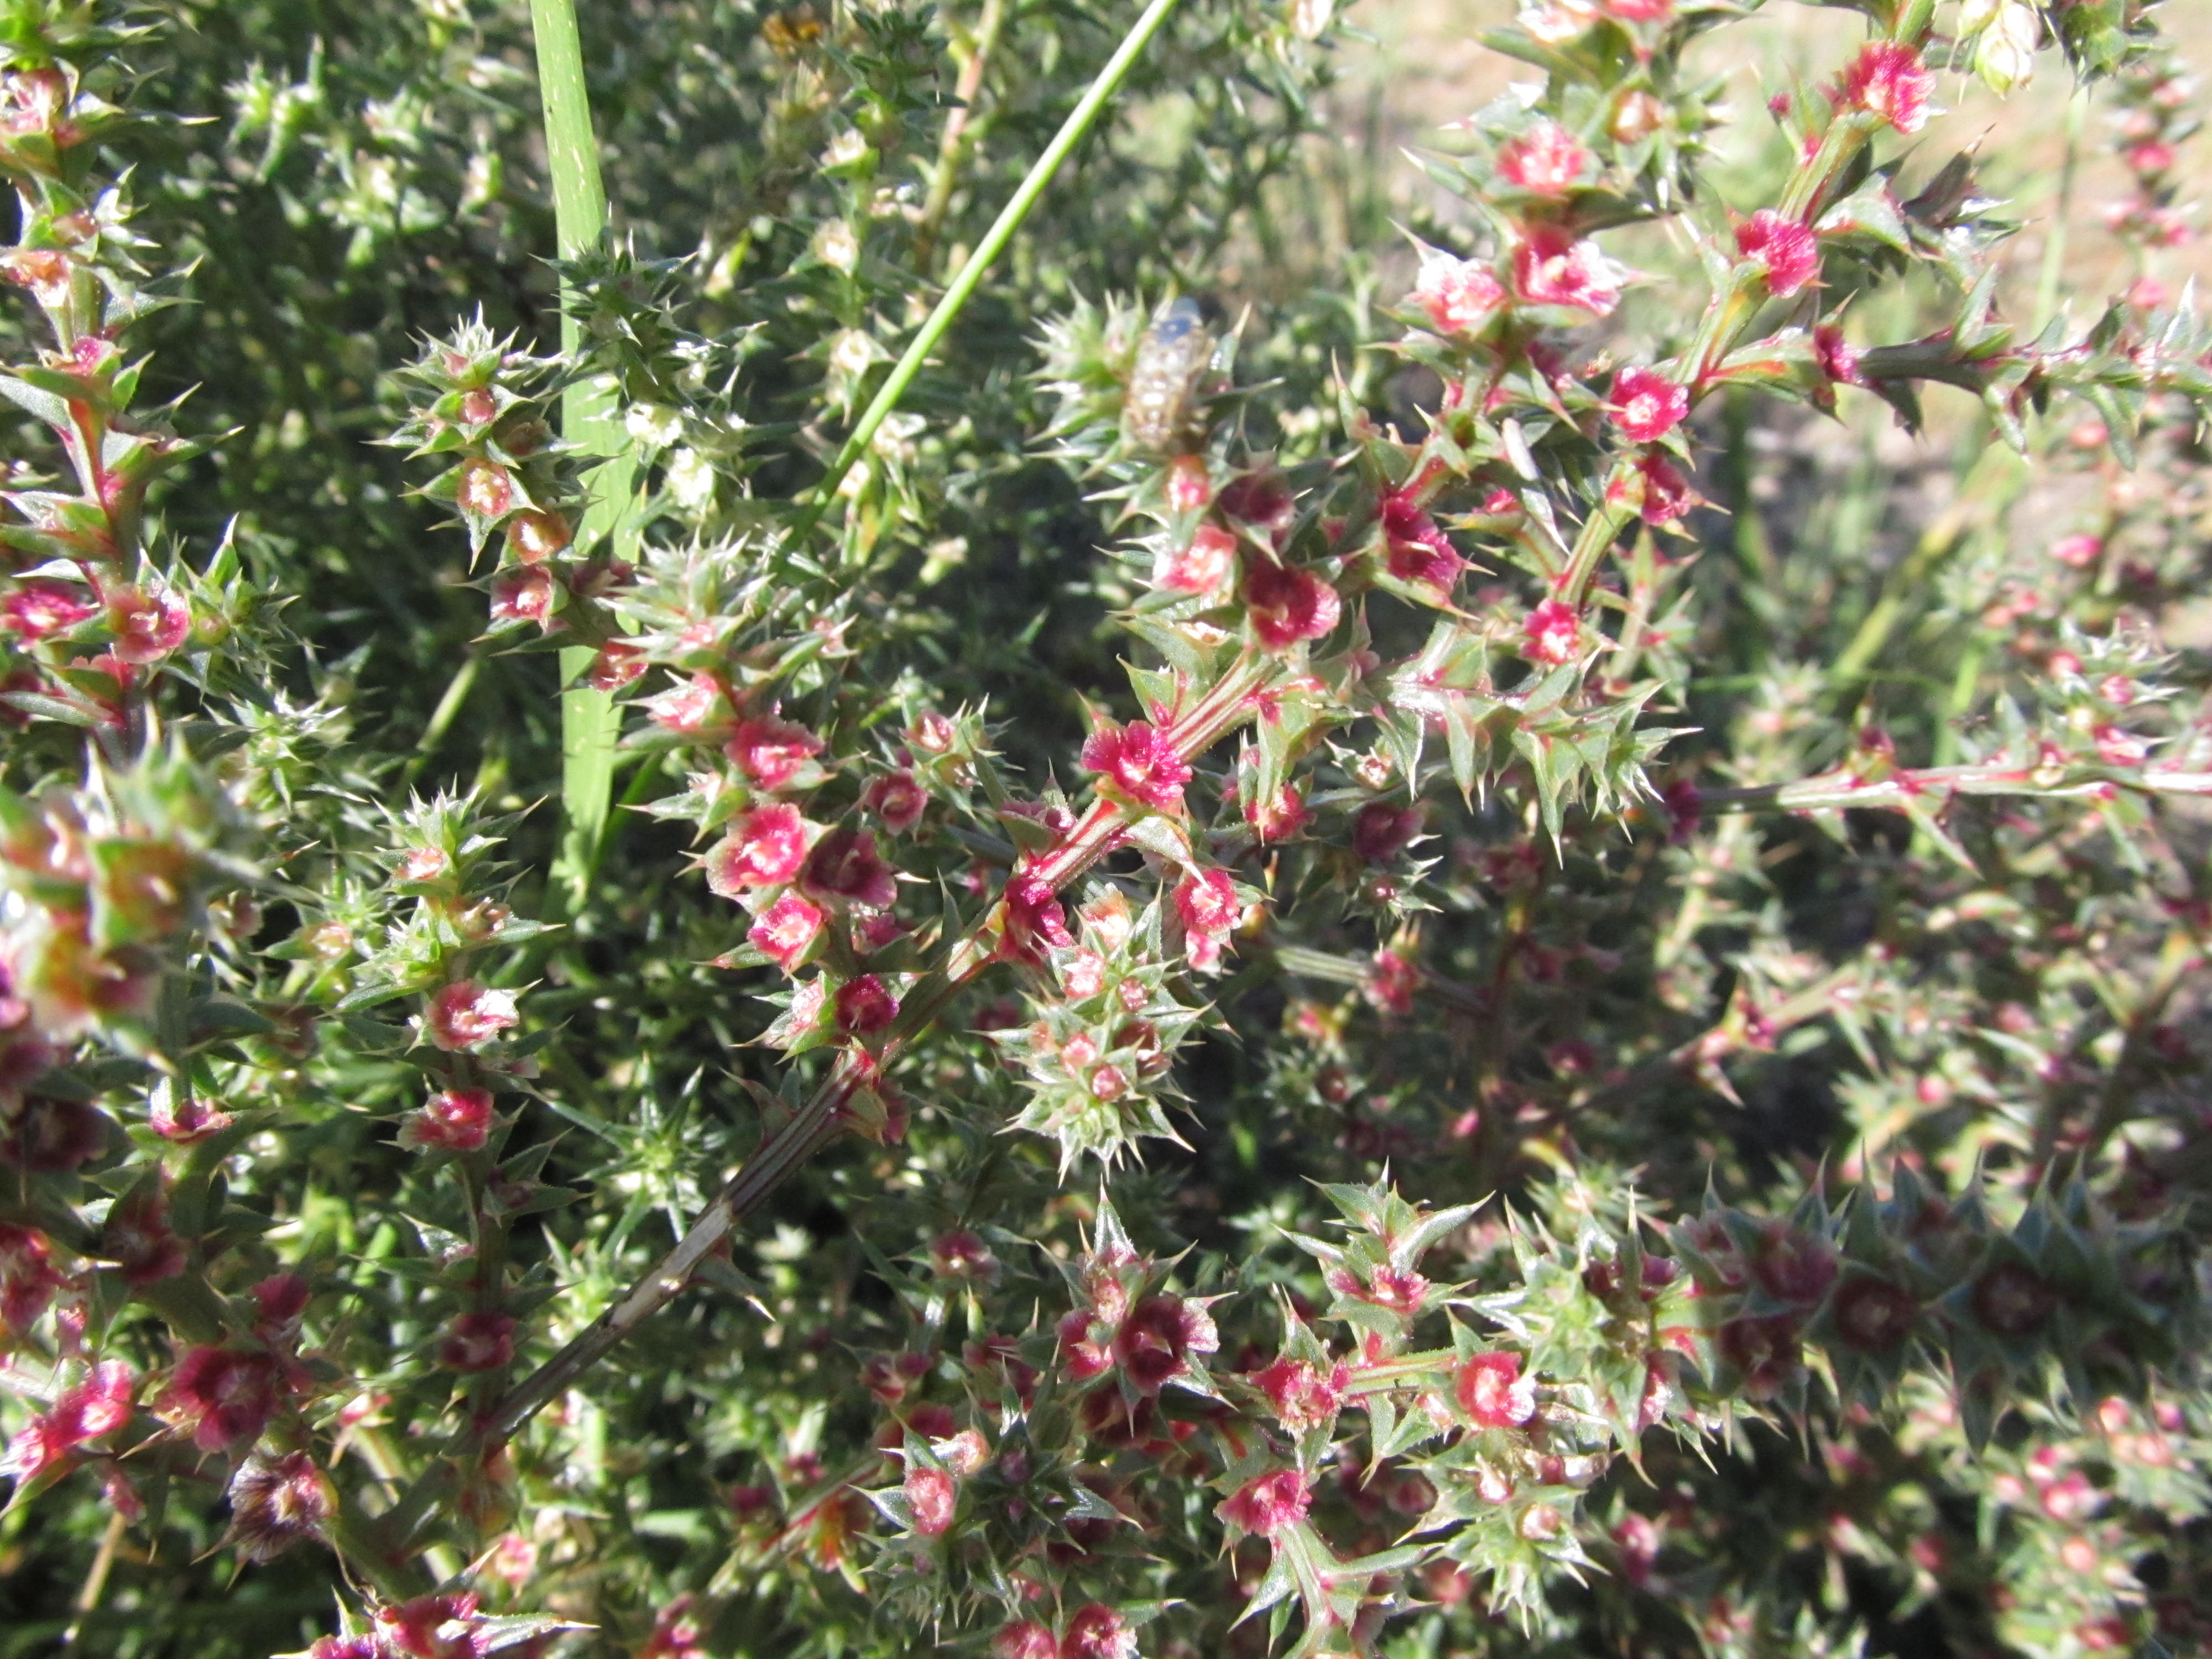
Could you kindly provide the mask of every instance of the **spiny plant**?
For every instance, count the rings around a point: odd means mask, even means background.
[[[311,43],[283,8],[208,8],[202,33],[83,0],[3,0],[0,153],[22,212],[1,267],[29,302],[6,376],[23,455],[3,495],[0,1315],[10,1409],[3,1652],[84,1641],[138,1655],[899,1654],[925,1644],[1008,1659],[1227,1653],[2187,1652],[2207,1635],[2202,1011],[2212,736],[2201,656],[2167,635],[2203,581],[2212,340],[2161,263],[2185,240],[2190,92],[2148,4],[1867,0],[1863,38],[1742,114],[1710,76],[1747,7],[1680,0],[1534,0],[1484,43],[1537,70],[1420,160],[1459,210],[1409,216],[1246,295],[1219,275],[1296,238],[1299,170],[1328,130],[1332,8],[1153,1],[1119,33],[1070,8],[678,7],[649,25],[584,9],[367,4]],[[1943,97],[2014,94],[2039,70],[2107,100],[2133,192],[2102,216],[2130,267],[2109,304],[2017,317],[1991,162],[1916,149]],[[1926,515],[1871,471],[1834,489],[1807,433],[1960,430],[1968,460]]]

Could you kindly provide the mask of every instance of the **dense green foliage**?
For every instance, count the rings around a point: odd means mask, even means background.
[[[2192,1652],[2207,1640],[2212,1406],[2202,1375],[2212,733],[2203,655],[2161,635],[2205,582],[2212,341],[2161,270],[2185,237],[2188,87],[2139,0],[1867,0],[1863,40],[1747,112],[1707,76],[1743,8],[1703,0],[1534,0],[1487,42],[1537,75],[1439,140],[1408,243],[1327,95],[1342,23],[1318,0],[1182,0],[836,489],[817,487],[872,395],[1132,23],[1092,8],[578,3],[611,234],[569,262],[551,256],[590,179],[548,131],[522,0],[0,0],[0,161],[23,203],[4,339],[14,465],[0,518],[0,1651],[167,1656],[975,1655]],[[1997,262],[2014,212],[1919,134],[1948,88],[2010,92],[2036,72],[2093,86],[2136,185],[2073,228],[2127,251],[2124,295],[2025,319]],[[1899,465],[1887,423],[1946,434]]]

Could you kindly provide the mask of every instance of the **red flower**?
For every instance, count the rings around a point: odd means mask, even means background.
[[[1617,375],[1613,384],[1611,411],[1613,422],[1632,442],[1648,442],[1663,436],[1679,424],[1687,413],[1689,398],[1687,388],[1649,368],[1633,366]]]
[[[1102,776],[1102,784],[1131,803],[1165,812],[1179,810],[1193,769],[1164,733],[1143,720],[1121,728],[1105,724],[1090,736],[1081,753],[1082,765]]]
[[[54,1293],[68,1284],[68,1278],[51,1265],[51,1246],[42,1233],[7,1224],[0,1224],[0,1331],[21,1334],[52,1303]]]
[[[1137,1636],[1118,1613],[1103,1605],[1095,1603],[1081,1607],[1070,1620],[1059,1644],[1058,1659],[1137,1659]]]
[[[896,881],[892,872],[878,857],[873,833],[842,828],[822,837],[807,858],[799,878],[802,887],[815,896],[879,909],[890,908],[896,897]]]
[[[1746,1395],[1755,1401],[1771,1399],[1796,1376],[1802,1368],[1797,1327],[1794,1316],[1784,1315],[1762,1317],[1737,1317],[1722,1325],[1715,1342],[1720,1356],[1742,1375]]]
[[[994,1659],[1056,1659],[1056,1644],[1049,1627],[1034,1620],[1024,1620],[1005,1626],[993,1636],[991,1651]]]
[[[822,932],[826,918],[823,910],[797,893],[785,893],[759,917],[747,933],[748,941],[767,956],[786,974],[793,973],[805,959]]]
[[[1455,1384],[1455,1395],[1462,1411],[1480,1427],[1492,1429],[1516,1426],[1527,1423],[1535,1413],[1534,1379],[1521,1376],[1519,1355],[1502,1351],[1474,1355],[1461,1366]]]
[[[1918,1302],[1907,1291],[1888,1281],[1873,1278],[1856,1277],[1847,1279],[1837,1293],[1832,1316],[1838,1337],[1846,1346],[1862,1352],[1876,1353],[1894,1350],[1911,1333],[1919,1319]]]
[[[1425,310],[1436,331],[1444,335],[1473,334],[1482,329],[1506,301],[1504,290],[1488,264],[1457,258],[1437,249],[1423,246],[1418,278],[1411,297]]]
[[[1361,807],[1353,817],[1351,836],[1352,851],[1367,865],[1382,865],[1393,860],[1420,833],[1424,820],[1422,811],[1417,805],[1399,809],[1382,802],[1371,802]]]
[[[1532,303],[1554,305],[1584,310],[1601,318],[1616,308],[1629,273],[1601,253],[1593,240],[1575,239],[1570,232],[1553,225],[1528,227],[1513,254],[1514,284],[1523,299]]]
[[[859,1036],[872,1035],[888,1027],[896,1017],[899,1003],[877,975],[870,974],[855,978],[838,988],[835,997],[836,1017],[840,1029]]]
[[[497,465],[480,459],[464,462],[456,483],[457,500],[465,513],[486,519],[497,519],[510,511],[514,504],[514,488],[507,474]]]
[[[1816,356],[1822,374],[1832,384],[1861,385],[1858,353],[1845,339],[1839,325],[1826,324],[1816,326],[1814,332]]]
[[[1219,1505],[1216,1513],[1232,1528],[1268,1538],[1305,1518],[1310,1508],[1310,1492],[1305,1478],[1295,1468],[1285,1468],[1251,1480]]]
[[[1935,88],[1935,78],[1912,46],[1881,40],[1868,44],[1842,76],[1839,101],[1845,106],[1864,108],[1883,118],[1902,133],[1915,133],[1926,123],[1928,101]]]
[[[1243,815],[1262,843],[1282,840],[1298,832],[1308,818],[1300,793],[1294,785],[1283,784],[1273,801],[1247,800],[1243,805]]]
[[[484,1146],[493,1118],[493,1095],[482,1088],[465,1087],[441,1091],[403,1123],[398,1137],[401,1146],[415,1149],[473,1152]]]
[[[1576,609],[1558,599],[1542,600],[1524,620],[1521,653],[1528,662],[1545,666],[1557,666],[1576,660],[1582,652],[1582,623]]]
[[[1570,192],[1591,162],[1589,150],[1564,128],[1548,118],[1540,118],[1530,129],[1505,145],[1498,155],[1498,171],[1507,181],[1522,189],[1543,196],[1561,197]]]
[[[1686,478],[1664,455],[1654,452],[1639,456],[1629,477],[1613,483],[1608,489],[1608,501],[1616,505],[1633,505],[1644,521],[1656,526],[1669,523],[1685,514],[1698,500]]]
[[[112,591],[107,597],[107,625],[116,636],[112,653],[125,663],[148,664],[157,660],[181,646],[190,633],[191,611],[183,599],[165,589],[146,592],[127,587]]]
[[[1279,566],[1271,560],[1247,558],[1241,594],[1258,638],[1268,649],[1284,650],[1300,641],[1322,638],[1334,630],[1340,614],[1340,601],[1334,589],[1311,572]]]
[[[1326,1376],[1316,1366],[1302,1360],[1283,1358],[1251,1377],[1252,1383],[1266,1396],[1279,1424],[1294,1434],[1332,1422],[1338,1413],[1343,1391],[1349,1382],[1349,1369],[1339,1363]]]
[[[2007,1261],[1995,1265],[1974,1283],[1970,1297],[1976,1317],[1987,1329],[1999,1336],[2017,1339],[2033,1335],[2047,1322],[2056,1305],[2056,1295],[2046,1280],[2027,1266]]]
[[[162,1411],[191,1430],[194,1443],[204,1451],[222,1450],[240,1442],[257,1440],[276,1407],[283,1384],[278,1362],[270,1354],[205,1346],[191,1348],[176,1367],[161,1401]]]
[[[489,615],[496,620],[544,623],[552,611],[556,586],[550,572],[543,566],[520,566],[503,571],[494,578],[490,590]]]
[[[1154,585],[1170,591],[1211,596],[1224,592],[1233,575],[1237,540],[1231,532],[1216,524],[1207,524],[1199,526],[1189,543],[1179,550],[1164,551],[1155,566]]]
[[[514,1355],[515,1318],[497,1311],[475,1310],[459,1316],[452,1322],[439,1345],[438,1363],[447,1369],[465,1374],[496,1370],[510,1363]]]
[[[901,769],[872,778],[862,796],[863,806],[876,816],[888,833],[904,835],[921,818],[929,798],[908,770]]]
[[[511,992],[489,989],[474,979],[463,979],[446,985],[434,994],[423,1017],[423,1027],[435,1046],[443,1051],[459,1052],[471,1050],[520,1023],[514,996]]]
[[[1448,595],[1466,564],[1434,520],[1402,493],[1385,494],[1381,505],[1381,521],[1384,532],[1389,570],[1395,579],[1434,589],[1440,595]]]
[[[1787,298],[1802,290],[1819,276],[1820,255],[1817,236],[1808,226],[1762,208],[1735,229],[1735,237],[1741,256],[1764,265],[1769,291],[1775,298]]]
[[[1826,1240],[1778,1222],[1766,1225],[1751,1261],[1753,1275],[1762,1288],[1773,1298],[1803,1308],[1817,1305],[1838,1273],[1835,1251]]]
[[[1191,1356],[1214,1353],[1219,1346],[1215,1323],[1205,1310],[1170,1294],[1157,1294],[1139,1300],[1121,1322],[1113,1339],[1113,1354],[1137,1390],[1146,1395],[1157,1395],[1166,1383],[1193,1370]]]
[[[771,791],[784,787],[823,746],[822,739],[805,728],[770,715],[741,720],[725,744],[725,753],[755,785]]]
[[[919,1466],[908,1471],[902,1484],[915,1531],[923,1536],[936,1537],[948,1531],[952,1522],[957,1504],[957,1487],[951,1477],[942,1470]]]
[[[17,633],[28,643],[78,624],[100,612],[100,604],[71,583],[44,579],[28,579],[0,601],[0,627]]]
[[[1175,891],[1174,902],[1187,933],[1187,946],[1193,966],[1210,971],[1219,963],[1224,938],[1235,927],[1243,908],[1236,894],[1233,881],[1226,870],[1212,868],[1186,875]]]
[[[112,1207],[101,1233],[101,1254],[117,1261],[126,1282],[136,1286],[156,1282],[181,1274],[187,1262],[185,1243],[168,1224],[166,1194],[159,1186],[130,1192]]]
[[[307,1453],[294,1452],[270,1458],[255,1453],[246,1460],[232,1480],[228,1492],[233,1517],[228,1538],[245,1559],[262,1564],[274,1559],[297,1541],[319,1535],[336,1510],[336,1494],[322,1470]]]

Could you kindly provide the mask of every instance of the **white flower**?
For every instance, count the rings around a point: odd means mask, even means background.
[[[832,219],[823,223],[812,238],[812,251],[817,258],[844,273],[850,274],[856,266],[860,251],[859,240],[849,224],[842,219]]]
[[[831,348],[830,364],[836,371],[847,376],[856,377],[865,373],[876,359],[878,349],[869,336],[859,330],[845,330],[837,336]]]
[[[681,414],[661,405],[641,404],[631,406],[625,413],[625,428],[629,435],[642,447],[655,450],[671,447],[683,436],[684,426]]]
[[[707,506],[713,497],[716,478],[711,463],[696,451],[687,447],[677,450],[670,460],[665,477],[665,487],[670,495],[685,510],[696,511]]]

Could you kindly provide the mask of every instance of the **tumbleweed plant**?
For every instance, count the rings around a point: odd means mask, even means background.
[[[1532,0],[1474,23],[1498,96],[1398,156],[1352,75],[1385,2],[796,0],[0,0],[0,164],[13,185],[0,584],[0,1653],[399,1659],[1379,1655],[2186,1655],[2212,1649],[2212,1398],[2205,1386],[2212,798],[2212,344],[2193,293],[2196,94],[2148,0]]]

